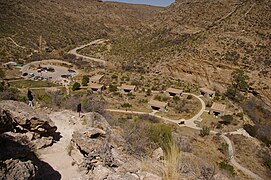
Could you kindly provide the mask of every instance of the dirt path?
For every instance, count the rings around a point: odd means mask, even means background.
[[[102,42],[105,40],[99,39],[97,40],[95,40],[87,44],[77,47],[73,49],[68,52],[70,54],[72,54],[78,57],[80,57],[84,59],[91,60],[89,61],[94,61],[99,63],[106,64],[106,61],[99,59],[86,56],[82,55],[77,53],[77,51],[91,45],[97,44]]]
[[[72,136],[73,132],[76,128],[76,127],[73,122],[80,122],[78,115],[78,114],[70,112],[71,111],[64,111],[60,112],[54,112],[48,116],[53,120],[53,121],[57,127],[60,134],[62,136],[60,140],[58,141],[52,146],[39,151],[40,157],[41,159],[49,164],[57,171],[61,174],[61,179],[66,180],[78,180],[83,179],[81,180],[87,179],[84,175],[84,174],[79,172],[77,165],[72,165],[73,160],[68,154],[67,147],[69,146]]]

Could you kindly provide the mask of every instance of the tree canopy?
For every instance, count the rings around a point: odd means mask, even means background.
[[[84,75],[82,79],[82,84],[83,86],[87,86],[89,82],[89,77],[85,75]]]
[[[248,91],[249,87],[248,82],[249,78],[242,69],[238,69],[234,71],[233,71],[231,75],[232,77],[232,83],[228,88],[226,94],[227,97],[233,100],[239,100],[243,97],[241,93],[246,93]]]

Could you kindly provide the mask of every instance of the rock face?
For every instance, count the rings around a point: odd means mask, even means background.
[[[52,121],[46,115],[38,114],[30,107],[25,104],[25,103],[14,101],[1,101],[0,104],[0,126],[1,124],[0,132],[2,132],[14,130],[21,132],[25,132],[29,131],[34,132],[40,135],[41,136],[46,136],[54,134],[57,128],[56,127]]]
[[[21,180],[30,179],[34,177],[37,177],[37,167],[29,160],[24,162],[20,160],[6,160],[4,163],[6,166],[5,170],[3,167],[2,172],[0,169],[0,176],[4,178],[2,179],[14,179]],[[5,171],[8,171],[8,173],[5,173]],[[1,174],[2,173],[2,176]]]
[[[0,101],[0,179],[14,179],[21,180],[28,179],[41,179],[45,171],[46,172],[50,172],[50,175],[60,178],[59,174],[55,171],[47,164],[39,160],[33,150],[38,148],[42,148],[51,145],[53,142],[53,137],[57,128],[51,120],[45,115],[44,116],[35,112],[32,108],[23,103],[14,101]]]

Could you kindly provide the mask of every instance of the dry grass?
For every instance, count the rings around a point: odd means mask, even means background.
[[[175,143],[172,143],[169,147],[165,154],[165,160],[163,163],[163,170],[162,168],[163,175],[163,179],[166,180],[181,179],[180,166],[181,159],[180,152],[180,151],[178,147]]]
[[[176,144],[172,142],[166,151],[164,151],[165,156],[163,161],[160,162],[149,159],[145,159],[142,161],[142,165],[143,169],[153,173],[163,178],[163,180],[175,180],[182,179],[181,173],[180,171],[181,157],[180,150]]]

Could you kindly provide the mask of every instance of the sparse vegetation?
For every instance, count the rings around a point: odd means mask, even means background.
[[[89,77],[85,75],[84,75],[82,79],[82,84],[83,86],[87,86],[89,82]]]
[[[232,85],[228,87],[226,94],[227,97],[233,100],[240,101],[243,99],[243,95],[240,93],[247,93],[249,88],[248,82],[249,78],[245,73],[244,70],[238,69],[232,73],[232,77],[233,81]]]
[[[200,136],[204,137],[205,136],[209,135],[210,131],[210,128],[205,126],[201,128],[203,129],[200,130]]]
[[[81,85],[79,84],[81,83],[75,82],[72,87],[73,92],[74,91],[79,90]]]
[[[228,172],[232,175],[236,172],[234,172],[234,167],[231,165],[224,161],[222,162],[220,162],[219,165],[220,169],[226,170]]]

